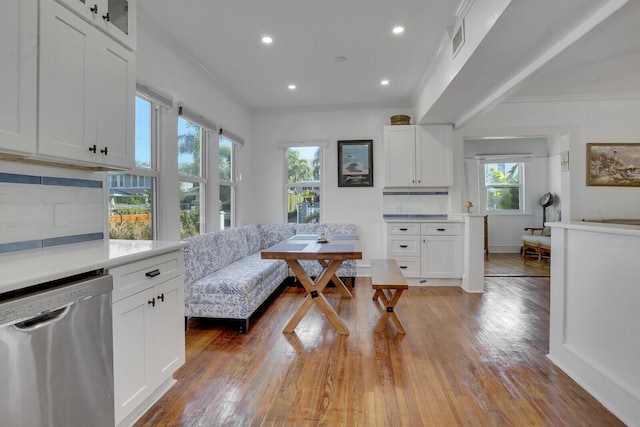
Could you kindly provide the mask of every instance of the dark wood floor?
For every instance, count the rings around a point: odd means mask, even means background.
[[[566,426],[619,426],[624,425],[545,357],[548,351],[549,301],[548,268],[530,268],[517,256],[491,254],[486,270],[485,294],[467,294],[458,287],[413,287],[406,291],[396,309],[407,331],[406,337],[397,333],[391,324],[383,333],[373,333],[381,309],[371,299],[372,293],[369,278],[357,278],[353,299],[341,298],[336,289],[328,289],[327,297],[351,331],[349,336],[339,336],[314,306],[292,334],[282,334],[282,329],[302,300],[303,292],[300,288],[289,287],[275,297],[257,317],[246,336],[219,322],[191,318],[187,335],[187,363],[177,373],[178,383],[139,421],[138,426]]]

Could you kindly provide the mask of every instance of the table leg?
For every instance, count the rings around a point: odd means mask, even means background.
[[[341,293],[345,296],[351,298],[353,295],[349,289],[339,277],[334,273],[331,278],[331,279]],[[326,268],[332,263],[338,263],[338,268],[342,262],[341,260],[335,260],[328,262],[325,260],[317,260],[321,265]],[[336,270],[337,272],[337,267]]]
[[[339,267],[340,262],[331,262],[316,279],[316,283],[312,281],[297,260],[285,260],[307,292],[305,299],[291,319],[284,328],[283,332],[288,333],[293,332],[295,328],[311,307],[315,303],[318,307],[325,315],[329,321],[340,334],[345,335],[349,335],[349,331],[335,311],[327,301],[322,292]]]
[[[396,314],[394,309],[404,289],[389,290],[380,292],[377,289],[374,295],[374,301],[378,295],[386,307],[386,311],[382,315],[375,327],[374,331],[379,332],[384,329],[387,319],[390,319],[394,324],[399,333],[405,334],[404,328]]]

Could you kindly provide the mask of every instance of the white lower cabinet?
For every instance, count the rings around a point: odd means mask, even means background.
[[[461,279],[463,267],[462,223],[448,222],[436,223],[432,222],[426,223],[387,223],[387,255],[396,260],[405,277],[414,278]]]
[[[117,424],[128,425],[137,419],[173,382],[172,375],[185,362],[184,316],[183,254],[180,251],[154,257],[110,269],[114,279],[113,307],[114,377],[115,418]]]

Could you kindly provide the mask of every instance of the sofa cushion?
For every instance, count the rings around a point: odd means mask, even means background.
[[[191,287],[191,292],[198,294],[248,294],[252,289],[261,284],[263,280],[285,263],[281,260],[262,260],[259,252],[241,259],[241,261],[235,262],[219,270],[213,275],[208,275],[194,282]]]
[[[257,225],[246,225],[239,228],[246,233],[246,235],[248,246],[248,251],[250,255],[261,250],[262,239],[261,236],[260,231]]]
[[[193,236],[186,239],[189,245],[183,248],[183,252],[185,265],[185,285],[187,286],[205,276],[215,272],[214,264],[210,261],[216,256],[217,250],[213,244],[212,233],[208,233],[203,235]]]
[[[551,237],[547,236],[533,235],[522,235],[522,239],[524,243],[525,242],[535,245],[541,245],[549,247],[551,246]]]
[[[296,230],[292,224],[259,224],[258,227],[260,231],[261,235],[261,249],[266,249],[294,235]]]

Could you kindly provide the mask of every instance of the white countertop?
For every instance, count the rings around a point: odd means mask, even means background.
[[[587,231],[591,232],[613,234],[633,236],[640,236],[640,226],[634,225],[583,221],[573,221],[569,222],[548,222],[544,225],[553,228]]]
[[[73,275],[101,268],[110,268],[120,265],[177,250],[185,246],[185,242],[175,241],[101,240],[97,241],[69,244],[39,249],[13,252],[0,254],[0,293],[6,292]]]

